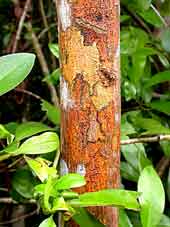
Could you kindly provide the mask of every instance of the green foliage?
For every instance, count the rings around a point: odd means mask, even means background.
[[[161,219],[162,214],[164,210],[165,202],[165,198],[164,189],[161,180],[160,180],[152,166],[147,166],[142,172],[139,178],[138,185],[138,191],[142,193],[139,199],[141,206],[141,210],[140,214],[143,227],[157,226],[159,223]]]
[[[154,143],[141,143],[121,145],[121,184],[123,189],[113,189],[81,194],[75,193],[72,189],[85,185],[85,178],[73,172],[60,177],[56,167],[59,156],[59,138],[57,134],[60,124],[60,110],[54,106],[49,98],[50,94],[47,84],[53,85],[59,94],[58,86],[61,73],[58,62],[53,62],[52,55],[55,60],[59,60],[59,47],[55,40],[57,36],[52,28],[53,24],[49,24],[48,30],[33,16],[34,32],[39,33],[38,37],[43,49],[49,70],[48,75],[42,75],[37,63],[33,73],[28,81],[27,89],[33,90],[31,96],[39,98],[37,103],[30,98],[28,106],[19,111],[14,99],[11,108],[10,97],[17,99],[14,95],[1,96],[11,90],[24,80],[31,70],[35,59],[33,54],[20,53],[0,57],[0,89],[2,112],[0,116],[1,121],[0,128],[1,149],[0,154],[0,160],[7,175],[2,174],[0,181],[0,188],[5,186],[10,177],[9,196],[19,203],[28,201],[32,199],[36,200],[44,214],[50,216],[38,226],[43,227],[55,227],[55,213],[62,212],[63,220],[68,221],[71,217],[82,227],[100,227],[104,226],[83,207],[90,206],[115,206],[119,208],[119,227],[170,227],[169,209],[170,205],[170,170],[162,160],[170,158],[170,141],[158,141]],[[132,0],[121,0],[121,76],[122,108],[121,139],[126,140],[143,137],[158,136],[164,134],[170,134],[170,95],[169,91],[170,71],[170,31],[167,25],[170,14],[170,1]],[[16,3],[12,5],[16,1],[2,0],[0,4],[0,21],[2,54],[9,48],[18,23],[10,22],[6,14],[8,6],[14,7]],[[51,22],[54,17],[54,8],[51,3],[44,1],[45,10],[48,14],[47,22]],[[31,46],[31,37],[26,30],[21,39],[21,47],[24,40],[27,48]],[[23,124],[20,116],[10,117],[4,120],[4,116],[12,115],[16,112],[22,114]],[[47,48],[47,38],[50,43]],[[7,114],[3,112],[7,108]],[[24,28],[28,27],[26,22]],[[38,103],[41,102],[41,109]],[[161,176],[161,180],[156,172]]]
[[[0,57],[0,95],[2,95],[9,91],[15,87],[24,80],[31,70],[33,66],[35,58],[35,55],[26,53],[20,53],[18,54],[12,54]]]

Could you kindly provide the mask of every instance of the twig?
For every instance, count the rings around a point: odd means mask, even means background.
[[[15,91],[19,92],[24,93],[35,98],[39,100],[42,100],[42,98],[38,95],[34,93],[33,93],[30,91],[24,89],[16,88]]]
[[[170,164],[170,158],[164,156],[163,158],[162,156],[162,158],[157,165],[156,170],[157,168],[157,172],[160,177],[162,177],[165,171],[168,167]]]
[[[6,225],[18,222],[19,221],[27,218],[39,213],[39,206],[37,206],[37,208],[33,211],[29,213],[16,218],[12,219],[8,221],[0,222],[0,225],[3,225],[1,226]]]
[[[3,197],[5,198],[0,198],[0,204],[18,204],[18,202],[9,197]],[[24,202],[20,202],[20,204],[36,204],[36,200],[28,200]]]
[[[143,27],[145,31],[152,36],[152,33],[150,29],[143,21],[138,15],[131,10],[124,4],[122,2],[122,4],[125,9],[136,21],[141,27],[142,25],[142,29]]]
[[[40,44],[36,35],[33,30],[32,25],[29,21],[28,26],[28,31],[31,33],[32,41],[34,48],[40,63],[42,71],[44,75],[44,76],[48,76],[49,74],[49,69],[44,55],[41,48]],[[51,82],[47,81],[47,84],[49,88],[51,94],[51,98],[53,103],[56,107],[59,107],[59,100],[56,90],[54,86]]]
[[[15,53],[17,49],[18,43],[20,39],[21,34],[23,27],[23,26],[26,16],[31,0],[27,0],[25,4],[23,12],[19,22],[18,28],[17,30],[15,39],[14,44],[12,49],[12,53]]]
[[[135,138],[126,140],[122,140],[121,143],[121,145],[126,145],[130,144],[143,143],[153,142],[157,142],[165,140],[169,140],[170,142],[170,135],[155,135],[157,136],[147,137]]]
[[[43,35],[47,32],[49,32],[47,31],[54,27],[56,27],[56,24],[51,24],[49,27],[42,30],[37,37],[39,39],[41,39]]]
[[[47,31],[49,43],[52,43],[52,37],[50,32],[48,28],[49,28],[47,19],[45,13],[44,7],[43,0],[39,0],[40,10],[42,17],[45,29],[47,29]],[[51,53],[51,57],[53,69],[57,68],[56,67],[56,62],[55,58]]]

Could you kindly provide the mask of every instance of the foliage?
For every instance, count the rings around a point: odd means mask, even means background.
[[[29,15],[24,24],[22,35],[19,40],[18,51],[23,53],[7,55],[0,57],[0,104],[1,108],[0,119],[0,137],[1,141],[0,166],[2,173],[0,179],[0,188],[8,189],[2,197],[9,196],[18,203],[26,203],[33,200],[41,207],[42,221],[39,216],[37,223],[41,227],[56,227],[56,213],[62,213],[65,222],[72,218],[82,227],[101,227],[104,226],[84,208],[90,206],[115,206],[119,208],[119,227],[161,227],[170,226],[170,173],[168,161],[170,154],[170,141],[158,141],[154,143],[141,143],[121,145],[121,189],[103,190],[98,192],[86,193],[80,195],[71,189],[83,186],[86,182],[83,176],[72,173],[60,177],[57,169],[59,154],[59,142],[60,110],[53,101],[50,86],[53,85],[59,95],[58,85],[61,72],[60,72],[58,60],[59,56],[59,49],[56,39],[55,8],[51,1],[44,1],[44,10],[47,19],[48,29],[44,23],[44,19],[41,12],[37,10],[37,1],[33,1],[32,8],[28,13],[32,18],[33,29],[41,45],[49,72],[44,72],[42,65],[35,61],[35,66],[32,70],[36,55],[22,52],[34,52],[38,57],[29,29]],[[169,92],[170,80],[170,1],[148,0],[121,0],[121,37],[120,41],[121,49],[121,83],[122,105],[121,139],[126,140],[133,138],[156,136],[170,134],[170,96]],[[4,0],[0,2],[1,54],[12,52],[12,47],[14,40],[19,11],[23,9],[23,5],[18,1]],[[5,93],[13,89],[27,77],[30,72],[30,75],[24,83],[14,91],[6,94]],[[28,220],[32,226],[38,226],[32,220]],[[9,20],[12,12],[15,19]]]

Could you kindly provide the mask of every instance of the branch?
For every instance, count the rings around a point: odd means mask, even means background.
[[[31,34],[32,42],[36,53],[43,73],[45,77],[50,74],[49,70],[46,60],[41,47],[37,37],[33,30],[32,25],[29,21],[28,26],[28,30]],[[52,83],[47,81],[47,84],[50,91],[53,104],[58,108],[59,106],[59,99],[55,88],[53,84]]]
[[[147,137],[135,138],[126,140],[122,140],[121,143],[121,145],[125,145],[139,143],[144,143],[153,142],[157,142],[166,140],[170,141],[170,135],[156,135],[158,136]]]
[[[8,221],[0,222],[1,227],[2,226],[10,224],[15,223],[19,221],[30,217],[34,215],[39,213],[39,206],[37,206],[36,209],[31,212],[20,216],[15,218]]]
[[[36,204],[36,200],[27,200],[26,202],[20,203],[22,202],[19,203],[11,198],[9,197],[3,197],[5,198],[0,198],[0,204]]]
[[[50,32],[48,23],[45,13],[44,7],[43,0],[39,0],[40,10],[42,17],[45,29],[47,30],[48,37],[49,43],[52,43],[52,37]],[[52,53],[51,56],[52,64],[53,68],[56,68],[56,60],[54,56],[53,55]]]
[[[15,53],[17,49],[18,43],[20,39],[21,34],[23,27],[23,26],[26,16],[31,0],[27,0],[25,4],[23,12],[19,22],[18,28],[17,30],[15,39],[14,44],[12,49],[12,53]]]

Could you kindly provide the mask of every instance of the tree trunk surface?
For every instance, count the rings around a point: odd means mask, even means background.
[[[115,188],[119,187],[120,137],[120,88],[119,57],[120,53],[119,40],[119,0],[58,0],[57,4],[59,31],[59,40],[61,59],[62,76],[60,85],[61,91],[61,109],[62,113],[61,128],[61,147],[62,151],[61,168],[61,174],[65,174],[69,172],[75,172],[85,176],[87,184],[78,191],[81,193],[86,192],[97,191],[102,189]],[[88,209],[103,223],[109,227],[118,227],[118,213],[116,208],[110,207],[95,207]],[[69,226],[77,226],[76,224],[70,223]]]

